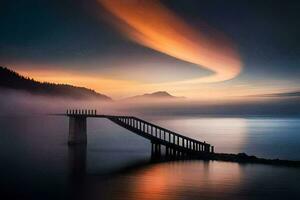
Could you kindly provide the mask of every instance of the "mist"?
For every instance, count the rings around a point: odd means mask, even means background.
[[[246,100],[236,99],[224,101],[193,101],[186,99],[178,100],[156,99],[152,99],[137,101],[111,101],[113,102],[94,100],[77,100],[70,98],[42,96],[38,95],[34,95],[26,92],[13,90],[1,89],[0,92],[0,105],[1,111],[0,115],[29,115],[65,113],[67,109],[96,109],[98,114],[117,115],[129,115],[144,116],[148,115],[153,116],[279,116],[300,116],[300,98],[298,97],[281,98],[275,97],[269,97],[250,99]]]
[[[52,114],[65,113],[67,109],[96,109],[105,113],[109,111],[111,107],[109,102],[92,100],[77,100],[70,98],[62,97],[58,97],[38,95],[34,95],[30,93],[22,91],[11,90],[5,89],[0,89],[0,101],[1,115],[22,115],[45,114]]]

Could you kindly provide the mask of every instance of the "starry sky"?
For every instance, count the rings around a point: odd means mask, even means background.
[[[300,91],[300,41],[298,37],[300,33],[300,2],[289,0],[174,0],[123,0],[1,0],[0,5],[0,65],[5,66],[38,80],[88,87],[117,99],[138,94],[164,90],[176,95],[194,99],[205,98],[223,99],[235,97],[288,93]]]

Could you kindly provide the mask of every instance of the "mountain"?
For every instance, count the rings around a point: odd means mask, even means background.
[[[172,95],[165,91],[159,91],[152,93],[148,93],[141,95],[139,95],[127,98],[126,100],[181,100],[185,98],[186,97],[177,97]]]
[[[25,91],[32,94],[48,96],[70,98],[84,100],[89,99],[107,101],[111,101],[111,98],[105,95],[98,93],[93,90],[82,87],[78,87],[70,85],[64,84],[57,84],[44,82],[40,82],[36,81],[31,78],[24,77],[14,71],[4,67],[0,67],[0,87],[7,89],[12,89],[21,91]]]

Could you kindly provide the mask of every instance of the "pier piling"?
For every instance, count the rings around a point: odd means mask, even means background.
[[[78,144],[86,144],[87,142],[87,121],[85,116],[83,115],[70,115],[69,118],[69,134],[68,143],[69,145]]]

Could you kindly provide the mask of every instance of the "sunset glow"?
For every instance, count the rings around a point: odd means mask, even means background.
[[[237,76],[241,72],[242,63],[239,56],[232,43],[219,33],[218,32],[218,37],[210,37],[203,32],[198,32],[178,17],[170,10],[165,7],[158,1],[139,1],[135,0],[127,2],[119,0],[112,1],[110,0],[99,0],[100,3],[116,18],[115,23],[130,39],[142,45],[168,55],[187,62],[192,63],[211,71],[215,74],[206,77],[180,82],[181,83],[217,82],[231,79]]]
[[[51,200],[55,199],[76,200],[231,200],[299,199],[300,139],[300,42],[299,38],[300,0],[254,0],[248,1],[234,0],[25,0],[0,0],[0,131],[1,152],[0,156],[2,196],[12,199]]]
[[[83,87],[90,88],[98,92],[106,94],[113,97],[115,99],[120,99],[149,92],[162,91],[166,90],[175,95],[187,97],[187,100],[208,101],[221,102],[237,100],[241,101],[250,100],[244,96],[263,94],[269,91],[280,92],[284,91],[283,89],[274,84],[272,85],[265,85],[265,87],[258,87],[254,84],[250,85],[233,85],[229,83],[217,84],[181,84],[177,82],[169,83],[161,83],[151,84],[139,81],[123,79],[104,75],[99,73],[80,73],[73,71],[56,69],[51,69],[51,66],[47,67],[50,69],[43,69],[37,70],[35,66],[31,68],[29,67],[24,70],[16,68],[17,72],[26,77],[30,77],[38,81],[62,84],[68,84]],[[251,100],[257,99],[252,96]],[[197,93],[193,92],[197,90]]]
[[[1,42],[5,47],[0,55],[1,65],[9,68],[21,74],[39,81],[73,85],[88,88],[107,95],[116,100],[138,95],[160,91],[165,91],[175,96],[183,96],[192,101],[228,101],[245,99],[249,101],[255,100],[254,95],[299,91],[299,68],[295,62],[293,50],[289,45],[281,44],[277,47],[278,39],[286,35],[276,35],[271,26],[267,30],[260,28],[260,20],[256,20],[249,10],[245,19],[241,20],[234,17],[239,13],[226,11],[234,8],[235,3],[230,4],[224,13],[220,12],[215,5],[207,6],[205,2],[196,2],[152,0],[97,0],[91,5],[87,5],[86,9],[80,4],[73,4],[79,9],[73,10],[72,15],[68,19],[63,13],[54,19],[52,14],[55,10],[48,13],[47,30],[43,33],[35,33],[35,29],[23,27],[23,20],[16,26],[23,30],[24,39],[14,30],[4,37],[8,42]],[[282,23],[278,23],[276,30],[285,30]],[[28,43],[36,35],[36,42]],[[293,44],[287,36],[287,44]],[[279,52],[291,52],[290,56]],[[58,3],[57,7],[64,6]],[[11,19],[16,15],[12,13]],[[40,16],[33,19],[44,18]],[[12,27],[8,26],[7,31]]]

